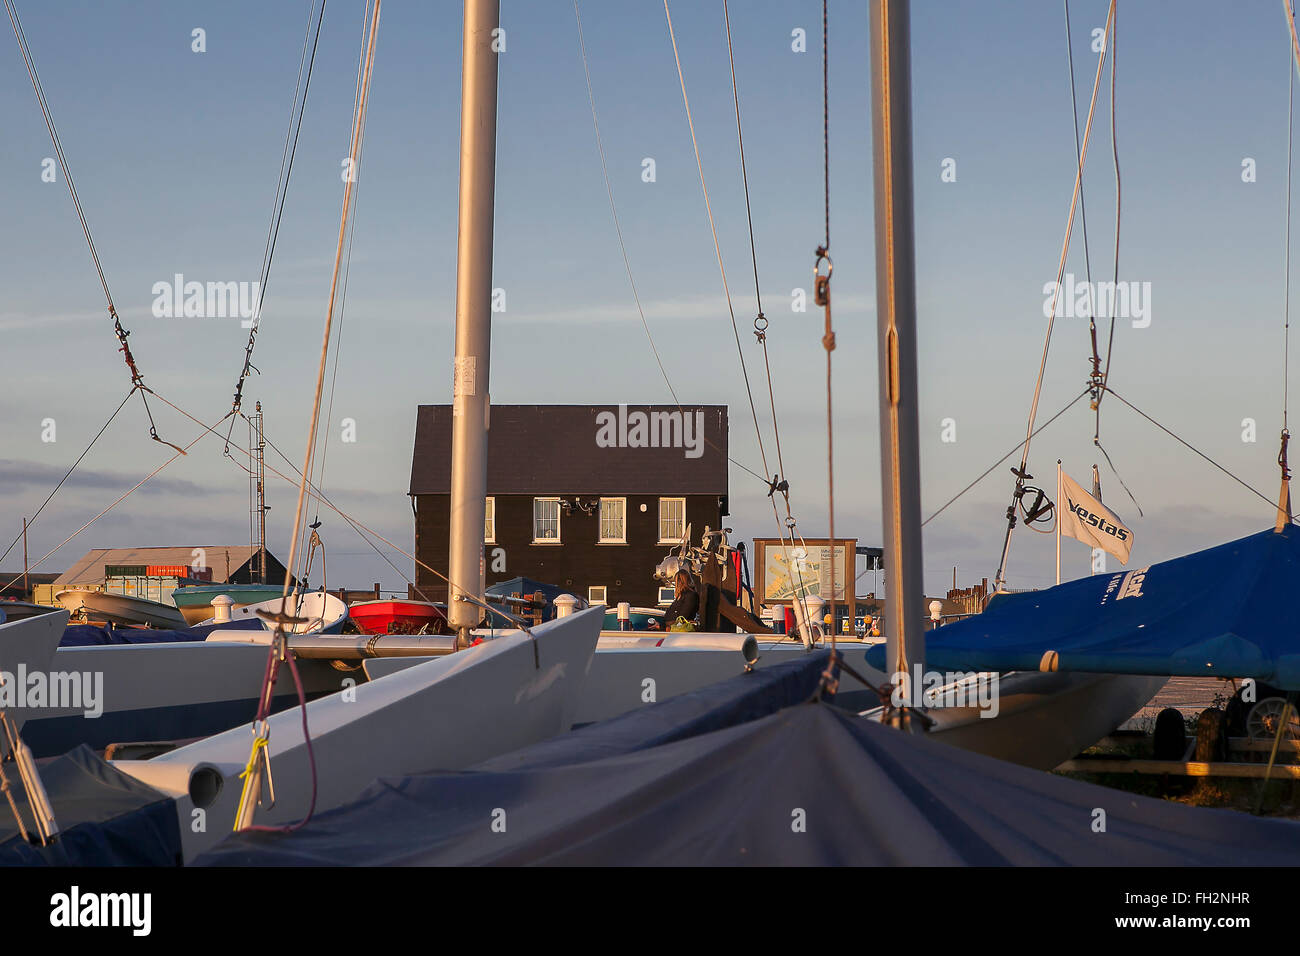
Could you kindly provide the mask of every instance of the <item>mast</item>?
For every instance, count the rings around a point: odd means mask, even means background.
[[[253,419],[253,427],[255,434],[254,463],[255,469],[256,504],[255,517],[257,524],[258,583],[266,585],[266,512],[268,508],[265,503],[265,476],[264,453],[265,445],[262,407],[260,401],[256,403]]]
[[[887,673],[912,675],[914,667],[924,665],[925,641],[921,611],[924,598],[920,516],[920,483],[917,393],[916,312],[913,219],[909,33],[909,5],[907,0],[874,0],[871,13],[872,108],[881,454],[886,596]],[[911,696],[919,699],[919,688],[911,688]]]
[[[499,0],[465,0],[464,9],[458,247],[451,471],[449,563],[449,622],[467,641],[469,629],[481,622],[482,612],[467,596],[482,602],[489,395],[489,375],[497,91],[497,55],[494,49],[499,21]]]

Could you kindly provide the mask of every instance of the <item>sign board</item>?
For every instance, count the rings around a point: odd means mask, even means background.
[[[856,538],[836,539],[834,563],[835,594],[831,596],[831,549],[829,539],[800,539],[793,545],[780,539],[756,538],[754,542],[756,580],[759,602],[769,604],[789,604],[797,597],[816,595],[827,601],[842,603],[852,599],[856,564]]]

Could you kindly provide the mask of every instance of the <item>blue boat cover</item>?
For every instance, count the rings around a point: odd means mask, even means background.
[[[24,842],[6,802],[0,804],[0,865],[95,866],[177,866],[181,858],[182,846],[175,804],[169,797],[122,773],[96,755],[90,748],[82,745],[60,757],[37,763],[60,830],[56,840],[46,848]],[[14,764],[6,764],[5,771],[27,827],[33,822]]]
[[[745,675],[462,771],[378,780],[354,802],[321,815],[296,834],[234,833],[196,861],[200,865],[462,865],[509,864],[638,865],[1009,865],[1292,865],[1300,853],[1300,824],[1168,803],[1022,768],[888,728],[817,700],[800,703],[826,664],[824,654],[770,669],[766,678]],[[1104,833],[1095,831],[1099,808],[1106,812]]]
[[[259,620],[242,620],[219,624],[197,626],[181,630],[123,627],[103,627],[86,624],[68,625],[60,642],[59,647],[74,647],[131,644],[142,644],[203,641],[215,630],[261,630],[262,626]]]
[[[553,600],[561,594],[568,593],[565,588],[543,583],[524,577],[517,577],[485,587],[486,594],[501,597],[506,597],[517,593],[522,596],[530,596],[538,592],[544,594],[547,604],[543,612],[543,620],[551,620],[554,615]],[[521,612],[517,606],[502,605],[503,610],[517,615]],[[492,619],[499,625],[500,619]]]
[[[1049,670],[1181,676],[1252,677],[1285,690],[1300,691],[1300,620],[1291,601],[1300,589],[1300,528],[1291,524],[1279,532],[1270,530],[1145,568],[1083,578],[1040,591],[997,596],[982,614],[932,630],[926,635],[925,667],[941,671]],[[886,649],[881,644],[867,653],[868,664],[884,670]]]

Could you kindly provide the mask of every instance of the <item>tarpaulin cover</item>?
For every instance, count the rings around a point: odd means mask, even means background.
[[[1290,524],[1282,532],[1267,531],[1145,568],[1091,576],[1040,591],[997,596],[982,614],[944,626],[926,634],[925,666],[942,671],[1051,670],[1181,676],[1252,677],[1287,690],[1300,690],[1300,620],[1291,601],[1300,590],[1300,528]],[[885,668],[885,649],[882,644],[868,651],[868,664]]]
[[[71,625],[66,628],[59,647],[70,647],[203,641],[215,630],[263,630],[260,620],[241,620],[221,624],[197,626],[180,630],[122,627],[104,627],[86,624]]]
[[[199,859],[199,865],[440,865],[525,864],[636,865],[1007,865],[1293,865],[1300,856],[1300,824],[1225,811],[1196,809],[1041,773],[902,733],[821,702],[790,703],[805,690],[788,675],[775,682],[754,682],[748,674],[714,686],[713,693],[741,722],[703,720],[704,691],[681,705],[685,727],[675,735],[663,715],[672,712],[673,700],[589,728],[459,773],[437,773],[379,780],[352,803],[316,817],[305,829],[292,834],[235,833]],[[792,666],[802,680],[815,679],[826,658],[812,655]],[[632,729],[646,731],[648,747],[632,739]],[[1104,831],[1097,832],[1098,809],[1105,810]]]
[[[39,771],[60,831],[53,845],[42,847],[24,842],[6,802],[0,802],[0,865],[111,866],[175,866],[181,858],[182,848],[175,802],[165,795],[124,774],[83,745],[58,758],[39,762]],[[30,833],[33,822],[15,766],[11,762],[3,767]]]
[[[553,601],[556,597],[567,592],[565,588],[543,583],[524,577],[517,577],[485,587],[485,594],[497,597],[508,597],[516,593],[523,597],[530,597],[536,593],[542,593],[547,603],[543,611],[543,620],[551,620],[554,615]],[[508,613],[522,617],[526,612],[522,607],[512,604],[501,604],[490,600],[489,603],[500,607]],[[500,625],[500,619],[490,615],[490,623]]]

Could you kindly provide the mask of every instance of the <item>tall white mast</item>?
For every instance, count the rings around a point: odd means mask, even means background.
[[[457,283],[451,469],[449,568],[449,622],[463,636],[482,619],[480,606],[466,597],[482,602],[487,454],[490,403],[489,388],[497,90],[497,45],[499,33],[499,0],[465,0],[464,9]]]
[[[911,128],[909,10],[908,0],[874,0],[871,11],[872,100],[881,454],[886,596],[887,674],[910,674],[925,661],[925,639],[922,618],[924,595],[920,508],[920,494]],[[919,688],[912,688],[913,699],[919,698]]]

